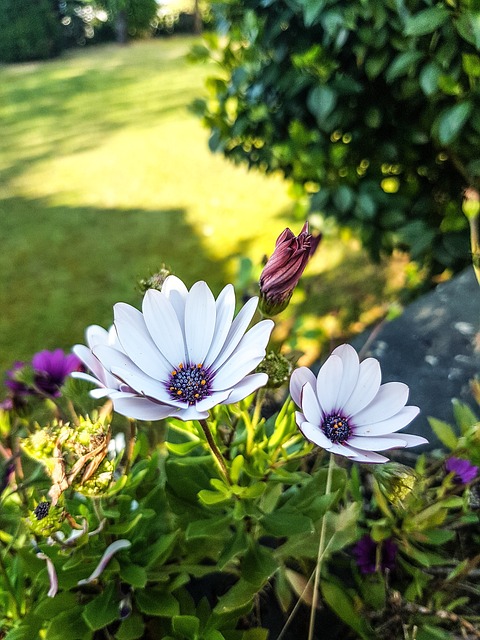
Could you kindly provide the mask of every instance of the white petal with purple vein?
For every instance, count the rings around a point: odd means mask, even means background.
[[[226,339],[220,353],[212,364],[213,369],[218,369],[230,356],[236,348],[244,335],[252,319],[258,304],[258,298],[254,297],[247,301],[232,323]]]
[[[347,344],[345,344],[335,348],[331,355],[335,355],[341,358],[343,365],[343,375],[338,392],[337,403],[338,407],[344,406],[354,389],[358,379],[360,365],[358,355],[354,348]]]
[[[233,286],[229,284],[222,290],[217,299],[216,304],[216,324],[212,341],[209,351],[203,363],[207,366],[214,362],[222,349],[232,324],[235,308],[235,294]]]
[[[268,383],[268,375],[264,373],[258,373],[249,375],[248,375],[236,385],[233,388],[227,400],[224,401],[224,404],[231,404],[242,400],[261,387]]]

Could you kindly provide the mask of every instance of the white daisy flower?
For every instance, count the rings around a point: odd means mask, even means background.
[[[151,289],[146,292],[141,312],[126,303],[117,303],[114,308],[114,324],[119,345],[114,345],[98,342],[90,348],[99,365],[116,380],[117,390],[108,381],[109,395],[117,412],[134,419],[153,420],[174,416],[183,420],[204,419],[208,417],[208,411],[218,404],[229,404],[241,400],[266,383],[269,377],[264,373],[250,374],[265,356],[265,351],[273,326],[272,320],[263,320],[247,330],[257,307],[258,298],[250,299],[234,319],[235,297],[233,286],[227,284],[216,300],[205,282],[198,282],[188,291],[183,282],[174,276],[168,276],[160,291]],[[85,352],[76,352],[85,362]],[[100,380],[98,366],[96,371],[88,365]]]
[[[97,398],[105,397],[114,392],[122,390],[132,392],[127,386],[109,373],[94,355],[92,350],[99,345],[106,345],[122,350],[117,337],[116,331],[113,325],[108,331],[97,325],[92,325],[87,328],[85,333],[86,341],[88,346],[78,344],[73,347],[73,352],[91,372],[91,374],[84,372],[74,372],[70,375],[75,378],[82,379],[95,384],[97,388],[90,392],[91,396]]]
[[[295,370],[290,380],[290,392],[294,401],[302,410],[296,413],[296,421],[302,433],[307,439],[332,453],[348,457],[356,462],[379,463],[387,462],[388,458],[375,452],[400,447],[411,447],[429,442],[421,436],[396,433],[418,416],[419,408],[414,406],[406,406],[409,390],[407,385],[399,382],[391,382],[381,385],[381,373],[379,361],[370,357],[360,363],[357,353],[352,346],[345,344],[336,348],[321,368],[317,377],[306,366]]]

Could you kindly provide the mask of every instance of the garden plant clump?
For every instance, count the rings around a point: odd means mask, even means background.
[[[320,239],[305,225],[297,237],[288,229],[281,234],[260,278],[259,295],[238,306],[239,294],[230,283],[216,297],[203,280],[188,288],[177,276],[165,272],[141,282],[145,290],[140,310],[124,303],[115,304],[113,327],[89,326],[85,345],[76,345],[71,353],[42,351],[30,363],[14,362],[7,376],[0,418],[1,447],[0,572],[0,637],[4,640],[97,640],[101,639],[255,640],[322,637],[328,624],[328,638],[413,638],[425,640],[480,637],[478,586],[480,422],[469,407],[454,401],[455,427],[432,418],[431,425],[445,449],[426,453],[405,453],[405,449],[427,444],[424,437],[403,432],[420,410],[408,404],[408,387],[400,382],[382,383],[378,360],[361,358],[350,344],[338,344],[316,373],[296,364],[297,357],[275,338],[275,318],[286,305]],[[480,385],[472,381],[472,394],[480,403]]]

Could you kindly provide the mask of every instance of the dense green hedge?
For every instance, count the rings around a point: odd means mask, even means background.
[[[194,54],[216,60],[222,72],[209,80],[210,98],[195,105],[211,130],[210,148],[222,151],[227,157],[270,172],[279,170],[312,194],[311,208],[357,229],[374,256],[397,247],[409,249],[413,257],[437,272],[449,267],[457,270],[470,261],[467,224],[461,211],[463,190],[468,186],[480,187],[480,3],[476,0],[230,0],[213,4],[219,36],[208,36],[205,46],[196,47]]]
[[[61,47],[61,24],[55,0],[0,0],[0,62],[18,62],[49,58],[58,53]]]

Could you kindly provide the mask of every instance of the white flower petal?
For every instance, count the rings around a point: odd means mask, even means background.
[[[428,444],[428,440],[424,437],[411,434],[403,434],[395,434],[395,437],[400,439],[404,441],[407,448],[414,446],[417,446],[423,444]]]
[[[306,421],[298,425],[300,430],[306,439],[316,444],[322,448],[327,450],[331,449],[333,444],[325,435],[321,429],[317,426]]]
[[[354,462],[361,463],[383,463],[390,462],[388,458],[380,454],[370,451],[357,451],[359,450],[354,451],[352,447],[352,451],[358,455],[354,458]]]
[[[229,388],[228,390],[218,391],[214,392],[209,396],[195,403],[195,407],[197,411],[207,411],[218,404],[223,403],[229,398],[231,392]]]
[[[381,372],[379,363],[376,359],[368,358],[360,364],[357,383],[351,395],[343,407],[338,408],[344,416],[348,418],[360,411],[371,402],[376,395],[379,389],[381,381]]]
[[[81,372],[76,371],[71,373],[71,377],[77,379],[81,379],[94,384],[97,386],[100,384],[99,379],[87,373]]]
[[[96,383],[100,384],[104,382],[106,373],[105,369],[91,351],[90,349],[83,345],[75,345],[72,350],[73,352],[93,374],[97,379]],[[72,377],[81,377],[87,375],[82,372],[72,372]]]
[[[182,402],[172,399],[168,391],[165,383],[153,379],[137,369],[113,366],[112,373],[126,384],[139,395],[143,396],[147,396],[151,399],[173,406],[183,406]]]
[[[146,325],[151,336],[161,353],[167,360],[172,368],[176,368],[181,363],[186,364],[186,355],[185,351],[183,327],[181,327],[179,320],[171,303],[162,293],[156,290],[148,290],[145,295],[143,303],[143,313]]]
[[[198,411],[195,406],[187,406],[186,408],[181,410],[175,417],[176,417],[184,421],[199,420],[203,420],[208,419],[209,415],[208,411]]]
[[[125,394],[114,397],[112,397],[115,411],[120,414],[128,417],[134,419],[150,421],[158,420],[172,416],[176,417],[180,409],[170,406],[154,402],[146,398]]]
[[[114,307],[115,326],[117,330],[118,338],[123,349],[132,361],[143,371],[150,376],[159,379],[165,379],[170,371],[169,362],[162,356],[155,343],[150,336],[143,317],[140,311],[129,305],[124,303],[118,303]]]
[[[358,355],[354,348],[350,344],[345,344],[335,348],[331,355],[335,355],[341,358],[343,365],[343,376],[339,387],[337,399],[337,406],[339,407],[344,406],[351,395],[354,389],[358,379],[360,365]]]
[[[141,373],[143,373],[131,360],[125,353],[107,345],[98,345],[94,348],[93,353],[107,371],[111,373],[112,367],[132,368],[133,370],[137,370]]]
[[[220,370],[216,372],[212,384],[212,389],[216,391],[230,389],[237,385],[245,376],[253,371],[264,358],[265,352],[260,352],[253,347],[248,350],[243,349],[238,352],[233,354]]]
[[[360,426],[353,425],[353,429],[354,435],[363,436],[371,436],[384,435],[394,433],[409,424],[419,413],[419,408],[415,406],[406,406],[393,416],[385,420],[371,424],[367,424]],[[356,417],[354,419],[356,422]]]
[[[188,290],[184,283],[177,277],[172,274],[165,279],[160,292],[169,300],[172,305],[179,320],[180,324],[183,328],[184,322],[185,305],[188,293]]]
[[[223,404],[232,404],[244,399],[259,388],[267,384],[268,380],[268,375],[265,373],[259,373],[255,374],[247,375],[243,380],[233,387],[227,400],[224,401]]]
[[[87,343],[91,349],[98,344],[109,344],[109,332],[102,327],[98,325],[92,325],[87,328],[85,334]]]
[[[341,358],[335,355],[331,355],[322,366],[317,377],[316,390],[319,402],[325,414],[332,414],[337,408],[337,402],[338,392],[341,384],[343,372],[343,364]]]
[[[244,335],[252,319],[258,304],[258,298],[254,297],[247,301],[232,323],[226,339],[219,354],[211,366],[214,370],[218,369],[225,363],[236,348]]]
[[[323,413],[318,401],[314,388],[307,382],[302,389],[302,409],[307,422],[316,425],[320,428],[323,421]]]
[[[188,363],[197,364],[203,364],[211,345],[215,329],[216,313],[216,309],[214,296],[205,282],[198,282],[193,285],[188,295],[185,306],[185,337],[188,359]]]
[[[235,294],[233,286],[229,284],[222,290],[217,299],[216,304],[216,323],[212,343],[204,362],[207,367],[217,358],[226,340],[231,327],[235,310]]]
[[[312,371],[306,367],[300,367],[292,372],[290,380],[290,394],[296,405],[300,407],[302,406],[301,393],[303,386],[308,382],[314,390],[316,387],[316,378]]]
[[[381,451],[399,447],[404,447],[405,443],[402,439],[386,435],[384,436],[375,436],[371,437],[355,436],[348,438],[348,445],[356,449],[363,451]]]
[[[355,425],[360,426],[366,424],[370,424],[385,420],[398,413],[405,405],[408,399],[409,391],[407,384],[399,382],[391,382],[381,385],[375,398],[362,410],[355,413],[354,419]]]
[[[352,459],[356,462],[359,456],[359,452],[354,450],[350,447],[344,443],[332,443],[330,450],[331,453]]]
[[[100,388],[92,389],[89,393],[89,394],[92,398],[99,399],[106,397],[109,397],[111,394],[116,392],[117,390],[116,388],[98,387]]]

